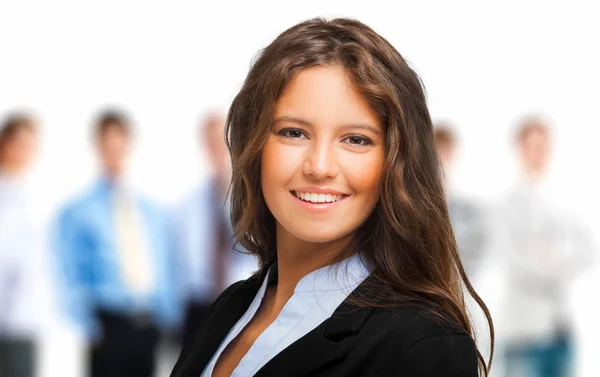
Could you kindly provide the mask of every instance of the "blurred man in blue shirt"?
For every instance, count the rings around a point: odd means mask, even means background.
[[[92,377],[117,376],[129,376],[149,377],[153,374],[155,363],[154,357],[159,338],[159,330],[175,325],[178,318],[178,308],[170,265],[168,227],[165,216],[151,203],[139,197],[123,184],[123,175],[132,137],[130,122],[123,113],[109,111],[100,115],[96,123],[95,134],[103,175],[93,187],[66,206],[59,215],[56,249],[65,283],[68,311],[90,344],[89,372]]]
[[[239,280],[245,279],[258,269],[257,260],[253,257],[233,250],[233,231],[230,220],[229,204],[226,198],[231,174],[229,153],[224,138],[224,129],[225,119],[221,114],[214,112],[205,116],[200,125],[199,135],[202,147],[206,148],[212,170],[209,178],[180,205],[174,223],[176,252],[179,263],[179,272],[182,300],[185,304],[185,314],[182,338],[184,343],[193,337],[209,305],[227,286]]]

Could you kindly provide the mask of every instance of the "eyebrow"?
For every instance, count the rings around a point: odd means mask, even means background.
[[[294,123],[305,126],[313,127],[312,123],[304,119],[296,117],[288,116],[283,116],[275,119],[273,124],[280,122],[289,122]],[[371,125],[367,124],[357,123],[359,124],[346,124],[340,127],[343,129],[361,129],[368,130],[376,134],[381,136],[382,132],[377,128]]]

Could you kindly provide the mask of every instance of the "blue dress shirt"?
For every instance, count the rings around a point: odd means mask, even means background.
[[[293,294],[273,323],[259,336],[233,372],[231,377],[247,377],[252,376],[256,373],[270,360],[283,350],[318,326],[332,315],[336,309],[350,294],[359,285],[367,278],[371,271],[362,261],[358,253],[338,263],[316,270],[302,278],[298,283]],[[237,337],[255,315],[265,294],[268,283],[277,279],[276,264],[270,269],[260,289],[246,312],[229,332],[219,347],[200,377],[210,377],[217,361],[223,351],[231,341]]]
[[[67,205],[60,213],[58,217],[54,246],[58,259],[68,315],[81,329],[88,340],[100,337],[100,328],[94,315],[94,309],[110,310],[123,314],[151,313],[161,327],[170,327],[175,325],[179,319],[180,311],[174,284],[173,264],[170,258],[168,227],[165,215],[149,202],[140,198],[135,198],[135,206],[142,220],[148,241],[148,251],[153,262],[155,283],[153,291],[142,296],[131,291],[121,277],[117,248],[118,241],[115,227],[113,199],[115,188],[108,180],[101,180],[87,193]]]

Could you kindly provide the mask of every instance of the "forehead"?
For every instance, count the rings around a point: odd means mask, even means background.
[[[532,127],[523,134],[522,141],[523,143],[540,142],[544,142],[548,141],[549,136],[547,130],[543,128],[537,127]]]
[[[110,123],[112,124],[107,125],[105,129],[98,135],[98,140],[101,142],[113,141],[118,140],[129,141],[131,136],[127,130],[123,128],[119,125],[114,123]]]
[[[339,67],[319,67],[305,68],[295,75],[284,90],[275,107],[275,117],[288,116],[301,117],[310,123],[324,125],[335,125],[347,123],[367,123],[382,129],[379,118],[372,107],[353,84],[344,70]]]
[[[32,124],[27,124],[21,126],[16,129],[14,133],[14,137],[25,137],[34,136],[36,133],[35,126]]]

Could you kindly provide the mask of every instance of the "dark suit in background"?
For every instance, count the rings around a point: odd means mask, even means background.
[[[246,279],[259,268],[256,259],[252,256],[234,251],[232,242],[233,230],[230,220],[229,209],[215,179],[211,179],[196,190],[180,205],[173,221],[174,245],[174,252],[177,263],[180,299],[184,306],[182,343],[185,344],[198,330],[209,306],[227,287],[235,282]]]

